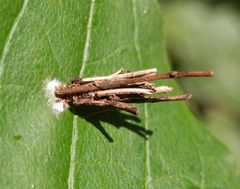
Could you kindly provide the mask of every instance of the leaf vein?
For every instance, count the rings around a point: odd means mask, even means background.
[[[138,31],[139,33],[138,24],[137,14],[136,5],[136,0],[132,0],[133,9],[134,25],[134,44],[137,52],[138,60],[141,64],[142,62],[142,60],[140,48],[138,41]]]
[[[75,168],[76,149],[76,147],[78,139],[77,117],[76,115],[75,115],[74,114],[73,121],[73,125],[72,138],[70,156],[70,163],[68,179],[68,188],[70,189],[74,189],[74,182],[75,176],[74,178]],[[89,14],[88,19],[87,29],[86,38],[84,46],[83,57],[82,64],[79,75],[80,77],[82,76],[85,69],[86,64],[88,59],[89,47],[92,29],[92,25],[93,15],[94,10],[95,0],[92,0],[91,2]]]
[[[137,9],[136,0],[132,0],[132,6],[134,25],[134,43],[137,54],[138,59],[139,63],[142,63],[141,51],[138,40],[139,40],[139,34],[138,36],[139,30],[138,24]],[[145,144],[146,152],[146,173],[145,188],[149,189],[153,188],[152,185],[151,171],[150,156],[150,144],[149,140],[146,140]],[[145,125],[145,129],[148,130],[148,109],[147,104],[144,104],[144,115]]]
[[[125,45],[118,47],[109,53],[102,57],[98,59],[96,59],[90,62],[88,62],[87,66],[92,65],[94,65],[101,61],[103,61],[104,64],[104,60],[105,61],[111,57],[120,53],[125,49],[126,49],[131,46],[134,46],[131,44],[127,44],[129,45]]]
[[[174,180],[180,180],[184,179],[188,181],[198,188],[198,186],[199,186],[197,181],[188,176],[179,174],[175,175],[171,175],[163,176],[155,179],[157,180],[155,181],[159,180],[163,180],[167,181]]]
[[[204,176],[205,178],[204,167],[204,162],[203,158],[200,153],[199,151],[198,151],[200,162],[201,169],[200,176],[200,189],[204,189],[205,187],[205,183]]]
[[[2,72],[3,74],[4,65],[3,67],[4,61],[6,56],[9,51],[11,44],[11,42],[13,35],[17,29],[19,21],[20,21],[25,12],[29,0],[25,0],[21,9],[17,17],[16,18],[15,22],[14,22],[7,39],[5,43],[5,44],[2,55],[0,62],[0,79],[2,76]]]
[[[50,49],[53,56],[53,57],[58,64],[58,68],[61,64],[61,63],[58,57],[56,52],[55,51],[50,39],[49,33],[46,31],[46,36]]]

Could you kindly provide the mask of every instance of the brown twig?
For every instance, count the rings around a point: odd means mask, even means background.
[[[157,69],[151,69],[133,72],[123,73],[122,69],[112,75],[106,76],[87,78],[80,79],[78,78],[74,80],[68,84],[59,86],[55,91],[55,94],[58,100],[66,102],[64,103],[72,104],[76,106],[86,105],[103,106],[111,106],[131,113],[135,115],[139,113],[137,109],[129,103],[146,103],[151,102],[172,101],[187,100],[191,98],[191,94],[187,94],[175,96],[168,96],[152,97],[151,94],[162,93],[166,93],[171,92],[172,88],[167,86],[163,86],[157,87],[148,81],[160,80],[172,78],[195,77],[210,77],[215,74],[211,71],[200,71],[180,72],[174,71],[169,73],[163,74],[156,74]]]
[[[190,94],[182,94],[184,95],[173,96],[169,96],[153,97],[146,96],[142,97],[130,97],[125,99],[121,99],[118,101],[129,103],[147,103],[152,102],[150,103],[156,102],[177,101],[188,100],[193,96]]]
[[[105,99],[100,100],[84,99],[78,99],[74,101],[73,100],[73,104],[77,106],[84,105],[93,106],[91,105],[98,106],[112,106],[119,109],[124,110],[131,113],[135,115],[139,114],[139,113],[138,109],[131,105],[123,102],[113,101]]]
[[[166,79],[173,78],[194,77],[211,77],[215,74],[211,71],[207,71],[203,72],[204,71],[192,72],[194,71],[188,72],[180,72],[175,71],[165,74],[149,75],[141,77],[122,79],[118,80],[113,78],[110,80],[98,80],[88,83],[80,85],[72,84],[70,84],[66,86],[57,88],[55,92],[56,96],[62,98],[62,97],[66,97],[70,95],[78,95],[78,94],[91,92],[101,90],[113,89],[123,87],[134,85],[137,83],[146,82],[150,81]]]

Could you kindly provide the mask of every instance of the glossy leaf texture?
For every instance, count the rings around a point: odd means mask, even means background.
[[[157,1],[149,0],[114,1],[106,0],[86,0],[82,1],[74,0],[65,1],[53,0],[45,0],[39,1],[25,0],[21,5],[16,1],[1,9],[2,24],[0,43],[2,49],[0,69],[0,153],[1,163],[0,182],[1,188],[47,188],[195,188],[239,188],[238,176],[235,171],[231,156],[224,146],[210,136],[200,123],[196,120],[184,102],[178,102],[138,105],[141,112],[139,118],[110,108],[94,108],[84,107],[77,109],[72,108],[56,117],[47,103],[44,91],[45,82],[47,78],[56,78],[66,83],[70,77],[82,76],[107,75],[116,71],[121,68],[128,70],[138,70],[156,67],[159,72],[168,72],[170,68],[167,62],[164,41],[162,17]],[[175,81],[162,81],[157,84],[174,86],[175,94],[180,94]],[[5,11],[9,8],[12,12]]]

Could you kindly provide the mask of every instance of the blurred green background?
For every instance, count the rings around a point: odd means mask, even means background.
[[[193,93],[193,98],[189,104],[196,115],[201,119],[212,134],[228,147],[235,157],[236,165],[240,170],[240,100],[240,43],[240,1],[228,0],[160,0],[163,16],[165,23],[165,34],[167,38],[167,43],[169,60],[175,70],[213,70],[215,73],[215,77],[210,79],[185,79],[179,80],[186,93]]]

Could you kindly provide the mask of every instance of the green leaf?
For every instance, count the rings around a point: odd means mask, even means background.
[[[0,87],[0,126],[1,130],[0,147],[1,167],[0,178],[0,184],[2,188],[137,188],[239,188],[238,176],[231,161],[231,156],[225,147],[212,138],[198,121],[194,117],[183,102],[179,102],[139,105],[141,114],[139,119],[128,114],[111,109],[84,108],[77,110],[66,111],[57,117],[53,113],[47,102],[44,91],[45,78],[57,78],[64,82],[73,76],[86,76],[111,74],[121,68],[128,70],[138,70],[157,67],[160,72],[170,71],[166,59],[164,41],[162,30],[161,12],[156,1],[150,0],[114,1],[101,0],[83,1],[71,0],[67,1],[51,0],[33,1],[25,0],[14,22],[10,31],[6,28],[9,37],[0,39],[5,41],[0,67],[1,82]],[[173,86],[176,93],[180,93],[174,81],[165,81],[160,84]],[[150,134],[149,129],[154,133],[146,141],[142,135]]]
[[[21,8],[22,4],[22,0],[10,0],[6,1],[4,0],[0,0],[0,21],[0,57],[1,57],[5,42],[13,24],[15,19],[19,12]]]

